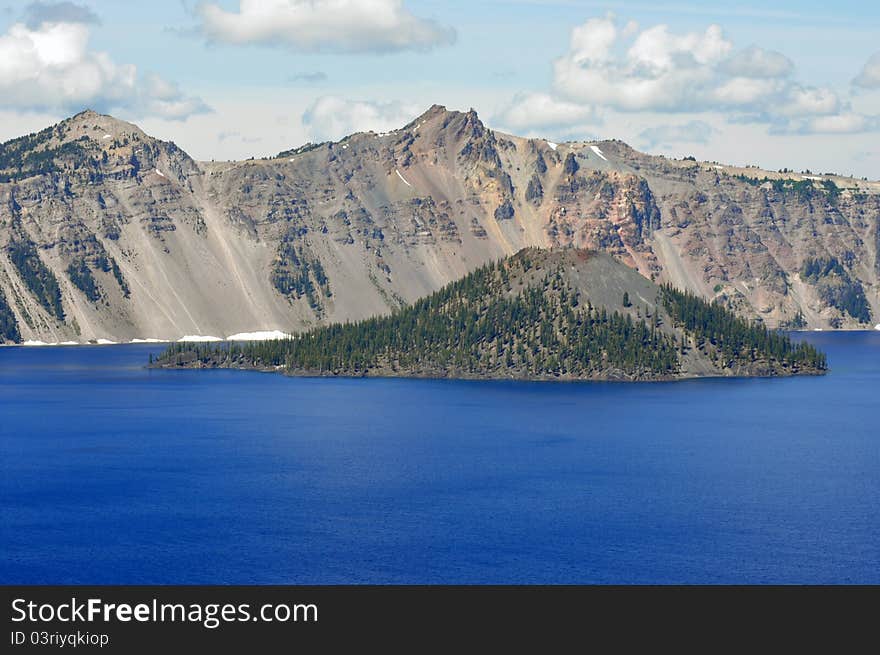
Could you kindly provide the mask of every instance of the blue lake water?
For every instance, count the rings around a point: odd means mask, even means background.
[[[802,334],[828,353],[833,372],[824,377],[633,384],[304,379],[235,371],[151,371],[142,367],[154,346],[0,349],[0,583],[880,583],[880,333]]]

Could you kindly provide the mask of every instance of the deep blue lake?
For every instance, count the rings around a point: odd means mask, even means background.
[[[880,332],[801,334],[828,353],[832,372],[825,377],[636,384],[297,379],[249,371],[148,371],[142,366],[161,346],[0,348],[0,583],[880,583]]]

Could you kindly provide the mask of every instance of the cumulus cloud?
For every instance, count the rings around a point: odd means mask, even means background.
[[[868,89],[876,89],[880,88],[880,51],[869,58],[860,74],[853,80],[853,85]]]
[[[564,134],[583,129],[586,125],[597,122],[596,114],[592,107],[565,101],[543,93],[519,94],[500,112],[494,118],[494,122],[508,129],[523,132],[531,132],[543,130]]]
[[[402,127],[420,113],[420,107],[412,104],[397,102],[388,102],[384,103],[365,100],[352,100],[334,96],[324,96],[317,99],[302,116],[302,123],[313,141],[336,140],[353,133],[373,130],[378,132],[387,131]]]
[[[763,49],[753,45],[733,55],[722,64],[722,70],[735,77],[759,79],[766,78],[777,78],[789,76],[794,71],[794,64],[790,59],[778,52]]]
[[[182,119],[192,114],[207,111],[208,107],[200,99],[187,96],[175,85],[156,75],[139,76],[135,65],[115,63],[108,54],[91,50],[89,44],[91,20],[84,14],[77,14],[69,3],[58,5],[41,5],[41,20],[34,28],[24,23],[13,23],[5,34],[0,35],[0,107],[21,110],[51,111],[56,110],[74,111],[87,107],[103,110],[122,108],[145,115],[153,115],[173,119]]]
[[[794,65],[784,54],[753,45],[738,51],[718,25],[710,25],[705,30],[678,34],[662,24],[643,29],[631,22],[620,28],[616,19],[610,15],[590,20],[572,29],[568,52],[553,62],[553,96],[539,95],[543,102],[533,102],[527,117],[524,111],[516,115],[520,125],[542,126],[553,123],[560,106],[575,117],[580,112],[601,114],[604,109],[625,112],[697,113],[721,112],[734,122],[762,122],[778,130],[828,130],[835,125],[873,129],[877,122],[871,117],[854,114],[837,93],[830,88],[806,86],[793,79]],[[870,61],[855,83],[863,86],[880,85],[880,58],[879,54]]]
[[[569,51],[554,62],[554,85],[557,92],[571,100],[627,111],[691,112],[725,109],[758,113],[794,103],[804,107],[807,100],[821,95],[823,103],[815,103],[814,112],[832,113],[838,104],[827,99],[835,96],[831,90],[805,88],[789,80],[794,65],[782,54],[753,46],[737,52],[718,25],[710,25],[702,32],[675,34],[665,25],[655,25],[626,37],[620,31],[613,17],[591,19],[572,31]]]
[[[174,120],[184,120],[190,115],[212,111],[200,98],[185,95],[176,83],[171,82],[155,74],[148,74],[138,89],[138,97],[143,113],[162,117]]]
[[[715,130],[710,125],[702,121],[696,120],[681,124],[655,126],[642,131],[639,136],[642,143],[647,147],[651,148],[659,146],[670,148],[677,144],[688,143],[696,143],[703,144],[708,143]]]
[[[456,37],[454,30],[433,20],[417,17],[404,7],[402,0],[239,0],[239,11],[227,11],[217,4],[205,3],[198,6],[197,11],[201,29],[210,40],[234,44],[259,44],[282,45],[301,52],[386,52],[406,50],[424,50],[453,43]]]

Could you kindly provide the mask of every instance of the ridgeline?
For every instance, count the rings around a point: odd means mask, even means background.
[[[175,144],[155,138],[133,124],[88,110],[34,133],[0,143],[0,292],[6,299],[0,343],[162,340],[282,330],[292,333],[386,314],[426,297],[479,266],[522,248],[585,248],[605,252],[643,274],[717,301],[743,317],[779,329],[871,329],[880,313],[880,183],[828,173],[771,171],[641,153],[616,140],[555,143],[492,131],[473,110],[462,112],[435,105],[407,124],[385,132],[358,132],[338,141],[287,148],[275,156],[233,161],[196,161]],[[618,297],[607,312],[621,309]]]

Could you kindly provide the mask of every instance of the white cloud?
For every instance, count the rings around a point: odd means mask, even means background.
[[[639,135],[641,142],[648,148],[659,146],[671,149],[675,144],[688,143],[696,143],[703,144],[708,143],[715,130],[705,122],[697,120],[675,125],[661,125],[645,129]]]
[[[735,77],[721,84],[712,90],[708,99],[714,100],[721,107],[740,107],[746,109],[759,105],[764,98],[778,93],[783,90],[783,84],[777,80],[769,79],[757,79],[745,77]]]
[[[837,94],[828,89],[820,88],[806,88],[796,85],[792,85],[785,90],[786,96],[786,102],[776,109],[782,116],[800,116],[807,115],[830,116],[837,114],[841,109],[841,102]]]
[[[873,116],[868,116],[848,111],[833,115],[812,117],[795,121],[777,132],[800,134],[856,134],[871,131],[880,130],[880,118]]]
[[[868,89],[876,89],[880,88],[880,52],[877,52],[869,58],[860,74],[853,80],[853,84],[860,87]]]
[[[662,24],[647,29],[639,33],[627,54],[628,58],[635,66],[655,75],[678,68],[695,68],[699,66],[711,65],[721,60],[732,48],[732,44],[723,38],[721,28],[717,25],[710,25],[703,34],[695,33],[676,35],[670,33],[667,26]]]
[[[154,74],[148,74],[140,88],[140,106],[143,113],[162,117],[173,120],[182,120],[192,115],[210,111],[210,109],[200,98],[185,96],[176,83],[170,82]]]
[[[60,110],[75,111],[87,107],[103,110],[123,108],[145,115],[155,115],[178,120],[209,109],[199,98],[187,97],[173,84],[153,75],[140,79],[135,65],[115,63],[108,54],[89,50],[90,26],[79,19],[68,22],[58,21],[50,11],[50,18],[33,29],[22,23],[14,23],[0,38],[0,107],[32,111]]]
[[[334,96],[324,96],[317,99],[303,114],[302,123],[313,141],[337,140],[352,133],[370,131],[382,132],[400,128],[409,122],[424,109],[413,104],[394,102],[385,103],[362,100],[352,100]]]
[[[790,61],[780,54],[754,47],[734,53],[733,43],[725,38],[719,25],[710,25],[705,31],[675,34],[665,25],[657,25],[631,34],[631,44],[618,30],[613,17],[591,19],[572,31],[569,52],[554,62],[554,84],[557,92],[571,100],[627,111],[689,112],[723,108],[762,111],[786,96],[790,83],[785,80],[792,68]]]
[[[432,20],[417,17],[404,8],[402,0],[239,0],[239,11],[227,11],[213,3],[201,4],[197,10],[203,32],[213,41],[237,44],[264,44],[283,45],[300,52],[385,52],[411,49],[422,50],[453,43],[456,37],[455,31]]]
[[[738,51],[718,25],[711,25],[702,31],[677,34],[662,24],[642,29],[630,22],[621,29],[613,15],[589,20],[571,31],[569,51],[553,63],[553,95],[535,94],[522,96],[501,113],[501,118],[513,126],[541,128],[554,123],[553,116],[585,116],[600,114],[608,110],[627,113],[657,112],[686,114],[721,113],[731,122],[758,122],[772,126],[774,130],[829,130],[836,125],[865,130],[875,129],[877,122],[873,117],[854,113],[835,91],[829,88],[804,86],[793,79],[794,65],[785,55],[753,45]],[[880,87],[880,58],[878,54],[876,72],[873,57],[855,83],[870,87],[875,73]]]
[[[752,46],[733,55],[723,63],[722,70],[733,76],[748,78],[774,78],[785,77],[791,74],[795,68],[792,61],[784,55],[778,52],[763,49],[756,46]]]
[[[597,122],[597,115],[591,107],[558,99],[548,94],[539,93],[517,95],[504,109],[494,116],[493,122],[509,130],[532,133],[536,130],[557,131],[560,135],[578,131],[583,131],[585,125]]]
[[[699,93],[711,82],[714,68],[732,48],[732,44],[725,40],[718,26],[711,26],[703,33],[691,33],[679,36],[670,33],[667,26],[659,25],[637,32],[629,30],[634,38],[629,39],[620,33],[613,17],[592,19],[572,30],[569,52],[554,62],[554,87],[561,95],[572,101],[630,111],[656,110],[674,111],[684,106],[691,107],[704,102]],[[624,40],[633,40],[626,52],[621,52]]]
[[[612,16],[604,19],[591,19],[584,24],[573,28],[570,39],[571,51],[576,62],[580,64],[601,64],[611,59],[611,49],[618,37],[618,33],[616,24]],[[629,32],[635,33],[637,27]]]

